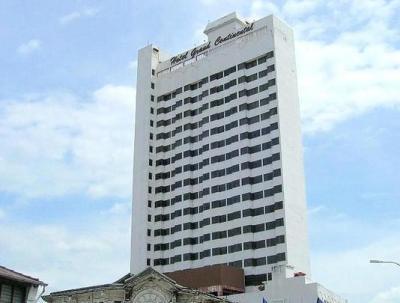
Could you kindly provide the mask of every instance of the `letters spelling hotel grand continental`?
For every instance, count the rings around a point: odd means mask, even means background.
[[[245,27],[237,32],[231,33],[224,37],[219,36],[215,39],[214,44],[216,46],[220,44],[225,42],[242,35],[248,32],[253,30],[253,27],[254,23],[249,24],[251,25]],[[200,47],[196,47],[191,50],[190,53],[191,58],[192,58],[201,53],[211,48],[211,42],[210,40],[207,44]],[[187,59],[190,51],[186,51],[186,52],[173,57],[170,60],[171,64],[177,64],[181,62],[182,61]]]

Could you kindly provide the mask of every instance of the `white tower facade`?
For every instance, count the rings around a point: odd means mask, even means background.
[[[233,13],[206,25],[205,34],[209,37],[206,43],[172,57],[152,45],[139,50],[136,103],[131,272],[135,274],[150,266],[165,273],[220,264],[243,268],[247,290],[266,281],[291,277],[297,272],[310,276],[303,160],[293,32],[286,24],[272,15],[251,23],[243,22]]]

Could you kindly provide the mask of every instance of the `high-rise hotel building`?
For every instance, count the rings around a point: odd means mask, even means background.
[[[131,273],[137,273],[150,266],[163,273],[171,273],[197,269],[205,275],[212,274],[213,266],[222,264],[242,269],[246,290],[270,280],[310,274],[309,262],[303,158],[293,32],[286,24],[272,15],[251,23],[240,20],[232,13],[207,25],[205,32],[209,40],[201,45],[172,56],[151,44],[139,51],[138,62],[135,132]]]

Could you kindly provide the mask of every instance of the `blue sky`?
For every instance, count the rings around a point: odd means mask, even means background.
[[[244,18],[249,21],[274,13],[293,26],[295,33],[307,185],[312,271],[314,279],[354,302],[389,303],[400,301],[400,270],[390,266],[368,264],[370,258],[400,260],[400,159],[400,1],[367,0],[287,1],[236,0],[162,1],[35,1],[4,0],[0,4],[0,264],[34,275],[49,283],[50,291],[113,281],[129,270],[131,192],[136,64],[136,50],[151,42],[173,54],[203,42],[203,29],[208,22],[235,10]]]

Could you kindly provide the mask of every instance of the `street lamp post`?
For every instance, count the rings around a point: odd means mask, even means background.
[[[375,263],[382,264],[394,264],[400,267],[400,263],[392,261],[375,260],[374,260],[370,260],[370,264],[371,263],[377,264]]]

